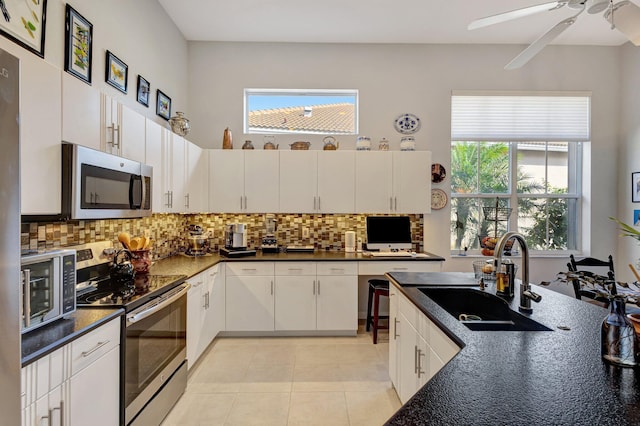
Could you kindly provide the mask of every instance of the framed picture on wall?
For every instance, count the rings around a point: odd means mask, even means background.
[[[92,31],[93,25],[67,3],[65,18],[65,57],[64,70],[91,85],[92,49]]]
[[[632,202],[636,203],[640,202],[640,172],[633,172],[632,175]]]
[[[166,120],[169,120],[171,115],[171,98],[158,89],[157,93],[156,114]]]
[[[122,92],[127,94],[128,74],[128,66],[107,49],[106,56],[106,60],[105,81],[110,85]]]
[[[40,57],[44,58],[46,10],[47,0],[23,2],[8,0],[0,0],[0,33],[11,40],[34,53]]]
[[[140,75],[138,75],[137,84],[137,101],[148,108],[149,105],[150,83],[144,78]]]

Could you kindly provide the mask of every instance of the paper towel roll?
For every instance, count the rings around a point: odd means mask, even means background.
[[[345,234],[345,252],[355,252],[356,248],[356,235],[354,231],[346,231]]]

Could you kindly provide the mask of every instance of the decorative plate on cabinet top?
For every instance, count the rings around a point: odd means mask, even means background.
[[[431,208],[434,210],[439,210],[445,207],[447,203],[448,198],[445,192],[441,189],[436,188],[431,190]]]
[[[394,126],[397,131],[402,134],[414,134],[420,129],[421,125],[421,121],[416,115],[408,113],[399,115],[394,122]]]

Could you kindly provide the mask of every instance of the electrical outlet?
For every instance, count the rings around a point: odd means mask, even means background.
[[[302,238],[309,238],[310,232],[308,227],[303,227],[302,230]]]

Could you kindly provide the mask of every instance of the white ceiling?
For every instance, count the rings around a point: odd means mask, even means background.
[[[568,7],[473,31],[467,31],[467,25],[475,19],[546,2],[550,0],[179,0],[158,0],[187,40],[262,42],[378,43],[506,43],[529,44],[561,20],[576,13]],[[582,13],[575,24],[555,40],[554,44],[599,45],[620,45],[628,40],[617,31],[612,30],[602,14],[592,15]]]

